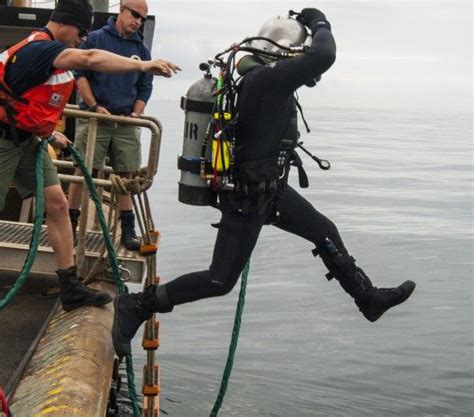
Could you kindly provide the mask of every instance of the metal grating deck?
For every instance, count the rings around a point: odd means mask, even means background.
[[[33,228],[32,224],[16,223],[10,222],[6,223],[2,222],[0,225],[0,242],[19,245],[25,245],[29,246],[31,239]],[[104,242],[100,233],[92,232],[88,232],[86,236],[86,251],[91,252],[101,252],[104,246]],[[43,225],[40,235],[39,246],[43,248],[51,248],[49,242],[46,229]]]
[[[23,266],[26,255],[29,248],[34,224],[5,221],[0,221],[0,270],[19,272]],[[51,248],[45,226],[43,226],[40,235],[38,253],[31,273],[51,275],[55,273],[56,266],[53,249]],[[118,260],[122,267],[129,271],[130,281],[141,283],[146,263],[146,259],[135,252],[130,252],[121,246],[117,252]],[[88,231],[86,235],[85,256],[86,267],[92,266],[95,261],[101,254],[104,247],[104,241],[101,233],[92,231]]]

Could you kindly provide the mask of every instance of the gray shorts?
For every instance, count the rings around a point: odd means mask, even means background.
[[[39,141],[33,138],[21,142],[17,147],[17,143],[9,139],[4,138],[0,140],[0,210],[4,209],[5,199],[11,184],[14,183],[18,192],[23,199],[34,194],[36,183],[36,160],[39,148]],[[54,185],[60,184],[56,169],[49,155],[45,152],[44,159],[43,168],[44,188]]]
[[[109,122],[99,122],[97,130],[96,143],[93,164],[93,169],[102,169],[106,156],[109,156],[110,164],[115,172],[135,172],[140,168],[141,160],[141,148],[140,137],[141,131],[140,127]],[[77,119],[76,130],[74,145],[75,148],[84,158],[87,140],[89,120]]]

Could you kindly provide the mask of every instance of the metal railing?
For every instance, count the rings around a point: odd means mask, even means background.
[[[85,164],[89,172],[92,172],[98,124],[99,121],[104,121],[147,128],[151,131],[151,136],[147,166],[140,169],[145,171],[143,189],[146,190],[150,188],[158,169],[158,164],[161,145],[162,126],[158,119],[150,116],[144,116],[137,118],[96,113],[88,111],[79,110],[79,107],[75,105],[68,105],[64,111],[65,116],[71,118],[80,118],[89,120],[88,133],[84,158]],[[89,192],[86,186],[83,190],[81,204],[81,214],[78,227],[78,239],[76,249],[76,262],[80,269],[82,269],[85,257],[86,236],[89,207]],[[60,181],[69,183],[84,184],[85,182],[83,175],[77,175],[59,174]],[[93,178],[94,184],[98,187],[108,189],[112,188],[112,183],[109,179]],[[74,161],[54,160],[53,163],[58,167],[75,169]],[[113,173],[112,167],[104,167],[104,173]]]
[[[88,169],[91,170],[95,147],[97,128],[98,121],[107,121],[122,124],[132,125],[149,129],[151,133],[151,137],[148,161],[145,178],[146,182],[145,189],[148,189],[152,185],[153,179],[157,172],[161,144],[162,126],[158,119],[150,116],[143,116],[136,118],[95,113],[87,111],[79,110],[78,106],[68,105],[63,114],[68,117],[88,119],[90,121],[89,125],[86,152],[85,153],[85,162]],[[60,179],[66,182],[71,182],[80,184],[84,184],[84,177],[64,174],[59,174]],[[112,185],[111,181],[102,179],[94,179],[94,184],[109,189]],[[67,161],[53,161],[57,167],[74,167],[73,162]],[[104,172],[108,173],[112,172],[111,167],[106,167]]]

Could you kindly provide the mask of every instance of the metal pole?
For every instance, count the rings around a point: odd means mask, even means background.
[[[76,250],[76,262],[81,276],[86,276],[86,272],[84,269],[85,250],[89,203],[89,192],[88,188],[84,186],[83,188],[81,206],[81,215],[79,221],[78,242]],[[91,118],[89,122],[87,142],[85,154],[85,164],[90,173],[92,172],[97,130],[98,122],[97,118]]]

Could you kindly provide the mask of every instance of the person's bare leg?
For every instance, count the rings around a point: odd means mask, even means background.
[[[47,216],[48,234],[50,243],[55,253],[58,267],[60,269],[66,269],[74,265],[73,246],[73,240],[71,224],[68,211],[68,203],[60,185],[54,185],[44,189],[45,207],[45,211]]]
[[[83,186],[82,184],[69,183],[68,195],[68,199],[69,209],[80,209],[82,196]],[[81,169],[77,168],[76,169],[73,175],[78,176],[82,175]]]
[[[68,195],[69,215],[72,228],[73,237],[75,243],[76,239],[76,232],[78,224],[81,211],[80,210],[82,200],[83,186],[82,184],[69,183]],[[77,167],[73,175],[77,176],[82,175],[82,171]]]

